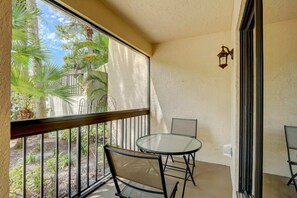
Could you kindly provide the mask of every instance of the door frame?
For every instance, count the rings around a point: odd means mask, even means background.
[[[238,192],[243,194],[250,195],[254,192],[255,198],[262,198],[263,174],[263,4],[262,0],[247,0],[246,3],[244,13],[241,21],[240,32],[240,102],[239,125],[239,173]]]

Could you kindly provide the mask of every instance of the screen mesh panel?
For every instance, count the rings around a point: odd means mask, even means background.
[[[196,137],[197,125],[197,120],[195,119],[186,119],[174,118],[172,119],[171,132],[172,134],[176,134],[185,135],[193,137]]]
[[[288,146],[291,149],[297,149],[297,127],[291,126],[285,126],[286,137]]]
[[[128,150],[112,148],[114,150],[119,152],[113,152],[111,149],[110,154],[115,170],[117,176],[136,182],[152,187],[162,190],[162,185],[160,169],[158,158],[156,155],[149,154],[132,151]],[[125,153],[133,156],[128,156],[120,153]],[[152,159],[142,157],[144,157],[155,157]]]

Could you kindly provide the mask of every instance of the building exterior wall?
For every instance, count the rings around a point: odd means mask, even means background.
[[[230,47],[231,32],[222,32],[218,33],[201,36],[168,42],[160,44],[155,47],[155,52],[151,59],[151,133],[166,133],[170,132],[171,120],[174,117],[187,118],[198,118],[198,139],[202,141],[203,145],[197,156],[198,160],[226,165],[230,165],[230,158],[223,156],[223,145],[230,143],[230,112],[231,71],[231,65],[222,70],[218,65],[218,59],[217,55],[221,49],[222,44]]]
[[[3,198],[9,196],[9,174],[10,146],[10,84],[10,65],[11,61],[10,57],[11,49],[11,10],[12,6],[11,4],[11,0],[5,1],[0,1],[0,9],[1,7],[0,16],[0,77],[0,98],[1,102],[0,119],[1,122],[0,127],[0,152],[1,156],[0,165],[0,194]]]
[[[142,108],[148,108],[148,61],[147,57],[141,54],[136,52],[114,40],[110,38],[109,43],[109,60],[107,65],[108,79],[108,96],[115,100],[116,106],[116,110],[122,110]]]
[[[286,21],[264,25],[264,172],[277,175],[290,176],[287,160],[287,154],[284,130],[284,125],[292,125],[297,126],[297,58],[296,54],[297,50],[297,19]]]

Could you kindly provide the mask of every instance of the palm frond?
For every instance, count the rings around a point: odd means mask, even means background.
[[[12,49],[11,53],[12,57],[12,62],[21,63],[21,62],[26,60],[27,62],[30,58],[34,58],[40,60],[45,60],[47,57],[48,59],[49,52],[48,50],[43,47],[42,48],[40,44],[36,45],[37,41],[33,43],[32,44],[29,40],[26,44],[24,42],[18,41],[13,41],[12,44]]]
[[[35,87],[34,81],[32,79],[25,70],[19,67],[17,67],[13,66],[11,70],[11,89],[16,92],[22,94],[35,97],[40,96],[42,95],[42,91],[41,91]]]
[[[26,33],[28,28],[32,23],[32,22],[40,13],[38,9],[33,7],[28,8],[26,5],[26,1],[13,0],[12,3],[12,8],[13,6],[12,13],[12,30],[21,30],[25,33]],[[12,36],[14,37],[14,33]]]
[[[33,78],[36,85],[38,87],[43,91],[44,95],[44,96],[49,95],[56,96],[63,100],[67,102],[71,102],[70,96],[71,98],[72,94],[72,86],[65,86],[61,85],[61,81],[60,81],[64,75],[64,70],[57,66],[56,65],[47,63],[48,64],[41,65],[43,66],[37,69]]]
[[[94,89],[91,93],[91,97],[93,97],[96,93],[100,93],[100,92],[104,94],[107,94],[107,89],[103,88],[96,88],[98,89]]]

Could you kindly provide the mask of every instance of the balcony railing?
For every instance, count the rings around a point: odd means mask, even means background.
[[[137,150],[135,143],[136,139],[142,136],[149,134],[149,109],[138,109],[131,110],[70,116],[54,118],[27,120],[11,122],[11,139],[23,138],[20,152],[19,150],[20,159],[11,166],[11,168],[16,167],[18,163],[22,173],[21,180],[21,184],[17,185],[12,182],[20,182],[11,177],[11,185],[13,185],[13,196],[32,197],[41,197],[45,196],[54,197],[82,197],[88,194],[101,185],[110,177],[108,166],[103,149],[103,145],[107,143],[129,149],[133,150]],[[11,156],[15,155],[16,150],[12,150]],[[21,186],[22,189],[14,189]]]

